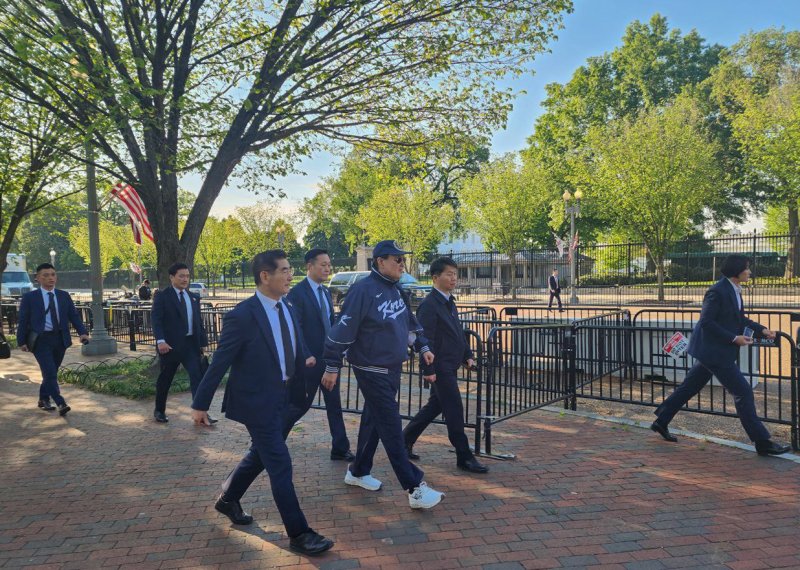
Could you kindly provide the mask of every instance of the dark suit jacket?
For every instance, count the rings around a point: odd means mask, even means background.
[[[452,315],[447,300],[441,293],[434,289],[424,299],[417,310],[417,320],[423,328],[431,349],[435,356],[433,367],[422,364],[423,373],[428,376],[438,370],[451,370],[456,369],[467,360],[474,356],[466,340],[463,328],[457,316]]]
[[[192,408],[207,411],[216,390],[224,375],[230,367],[230,372],[223,399],[222,410],[228,419],[247,425],[275,425],[275,414],[282,414],[286,399],[277,347],[267,316],[259,299],[255,295],[240,303],[225,315],[218,347],[214,352],[210,365],[195,393]],[[294,377],[290,382],[299,380],[307,358],[311,356],[304,342],[302,330],[290,304],[286,303],[294,325],[297,345]]]
[[[324,367],[321,362],[322,355],[326,338],[324,326],[318,300],[308,280],[304,279],[290,290],[287,297],[293,304],[293,308],[303,330],[304,338],[308,348],[318,361],[318,366]],[[332,298],[328,288],[321,286],[329,306],[329,323],[333,326],[334,319]]]
[[[732,342],[735,336],[741,335],[745,327],[749,325],[759,336],[765,327],[745,317],[743,309],[739,309],[736,291],[731,283],[726,278],[722,278],[707,291],[704,297],[700,318],[694,328],[690,338],[688,352],[703,364],[712,365],[730,364],[736,360],[740,348]]]
[[[184,340],[186,335],[182,314],[179,304],[179,298],[173,287],[170,286],[159,291],[153,300],[152,309],[152,323],[155,340],[165,340],[171,347],[179,347]],[[193,334],[198,341],[201,348],[208,345],[206,333],[201,316],[200,298],[186,289],[184,293],[191,300],[192,308]]]
[[[559,294],[561,290],[560,283],[556,280],[555,276],[551,275],[548,280],[549,284],[549,289],[554,292]]]
[[[32,330],[39,334],[43,333],[45,325],[45,305],[41,290],[37,289],[23,295],[20,304],[17,334],[17,345],[25,345],[28,332]],[[68,324],[72,323],[79,335],[88,334],[71,297],[66,291],[54,289],[58,310],[59,328],[65,347],[71,346],[72,342]]]

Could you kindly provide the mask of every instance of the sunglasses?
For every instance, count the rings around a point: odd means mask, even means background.
[[[406,259],[402,256],[400,256],[394,258],[397,264],[405,264]]]

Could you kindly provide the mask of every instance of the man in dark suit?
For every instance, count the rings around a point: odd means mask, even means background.
[[[51,412],[56,409],[51,402],[51,397],[58,408],[60,416],[64,416],[71,409],[61,395],[57,379],[57,371],[63,360],[66,350],[72,343],[69,327],[70,322],[78,333],[83,344],[89,341],[88,333],[68,292],[55,289],[57,278],[55,267],[48,263],[43,263],[36,268],[36,278],[40,286],[38,290],[31,291],[22,296],[20,305],[17,338],[21,350],[33,352],[42,373],[43,378],[39,393],[38,408]],[[34,347],[27,346],[31,333],[37,334]]]
[[[749,258],[739,255],[731,255],[725,259],[721,270],[723,277],[705,293],[700,317],[689,340],[688,352],[697,360],[683,382],[656,410],[657,419],[650,427],[668,441],[676,442],[677,438],[669,432],[668,425],[677,412],[709,382],[713,375],[733,396],[739,418],[747,434],[754,443],[759,455],[778,455],[789,451],[791,447],[771,441],[769,432],[758,418],[751,385],[742,374],[736,362],[740,347],[753,344],[752,333],[768,339],[776,338],[775,332],[747,318],[744,313],[740,284],[750,279]],[[743,334],[746,326],[753,331],[750,335]]]
[[[142,284],[138,290],[138,296],[141,301],[147,301],[152,299],[151,284],[150,279],[145,279]]]
[[[305,371],[305,381],[293,383],[290,390],[290,397],[286,422],[284,426],[284,438],[287,437],[295,423],[307,413],[315,399],[325,367],[322,357],[326,336],[334,321],[333,302],[329,291],[323,284],[328,278],[331,272],[331,259],[324,249],[312,249],[305,254],[307,277],[291,289],[287,297],[292,303],[303,330],[304,338],[311,353],[317,361],[314,367]],[[354,461],[355,457],[351,451],[342,415],[340,391],[339,381],[331,390],[322,390],[332,442],[330,457],[333,460]]]
[[[309,353],[290,303],[281,298],[288,292],[293,272],[283,250],[270,250],[254,256],[253,273],[257,289],[255,295],[226,314],[218,347],[192,402],[192,415],[196,424],[209,425],[207,413],[215,391],[227,371],[231,370],[226,387],[222,407],[227,418],[245,425],[252,439],[252,444],[248,452],[222,485],[223,490],[215,505],[216,510],[225,515],[235,524],[251,524],[254,518],[242,510],[240,500],[254,480],[266,469],[270,480],[273,497],[290,540],[290,548],[299,553],[311,555],[319,554],[333,547],[333,541],[318,534],[309,527],[300,506],[292,481],[292,467],[291,458],[282,433],[288,396],[288,384],[302,380],[301,370],[315,365],[315,359]]]
[[[152,324],[161,365],[161,369],[157,381],[154,417],[157,422],[164,423],[169,421],[165,413],[168,393],[178,367],[182,363],[189,376],[191,392],[194,396],[202,376],[200,362],[204,347],[208,345],[206,333],[201,317],[200,300],[198,296],[188,291],[190,273],[187,264],[175,263],[168,269],[170,285],[161,291],[154,298],[152,308]]]
[[[458,383],[458,369],[462,366],[474,368],[473,354],[466,341],[463,328],[459,320],[452,291],[457,287],[457,265],[451,257],[439,257],[431,263],[429,270],[435,287],[417,309],[417,320],[422,327],[436,357],[433,365],[422,365],[424,379],[431,382],[430,399],[402,431],[409,458],[420,459],[413,451],[413,446],[421,434],[438,415],[443,413],[450,442],[455,448],[458,468],[475,473],[488,473],[488,468],[478,462],[469,446],[464,427],[464,411]]]
[[[552,275],[548,278],[548,283],[550,295],[548,305],[548,310],[551,310],[554,297],[557,300],[558,304],[559,311],[563,311],[562,302],[560,298],[561,289],[558,277],[558,269],[554,268],[552,271]]]

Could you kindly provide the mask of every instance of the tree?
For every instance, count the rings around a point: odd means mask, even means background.
[[[508,154],[489,163],[476,175],[464,183],[460,196],[466,226],[476,232],[487,246],[502,252],[508,256],[511,267],[511,279],[512,297],[517,298],[514,283],[516,276],[516,256],[518,252],[533,245],[544,245],[549,238],[547,206],[551,199],[545,171],[532,165],[520,166],[517,155]]]
[[[407,261],[409,273],[416,273],[418,263],[420,258],[434,251],[445,236],[452,228],[455,215],[451,204],[436,203],[438,194],[421,180],[416,180],[382,189],[375,192],[369,202],[360,209],[357,220],[372,244],[387,239],[395,239],[415,254]]]
[[[101,218],[99,226],[101,273],[104,275],[113,269],[128,268],[130,262],[135,262],[141,266],[148,265],[154,265],[156,260],[156,249],[153,243],[145,238],[141,246],[134,243],[130,225],[116,225],[110,221]],[[70,245],[84,260],[88,266],[90,262],[88,220],[84,218],[69,229],[68,236]]]
[[[308,225],[303,240],[303,247],[307,250],[315,248],[321,248],[327,250],[331,258],[335,261],[339,259],[350,257],[350,251],[340,226],[334,222],[327,228],[319,227],[322,216],[314,218],[311,225]],[[325,231],[330,231],[329,236]]]
[[[729,50],[712,78],[713,92],[731,127],[734,137],[741,147],[750,178],[763,182],[769,189],[765,197],[769,204],[785,206],[788,218],[788,228],[792,236],[785,272],[787,278],[800,276],[800,216],[797,211],[800,198],[800,31],[787,32],[772,28],[761,32],[747,34]]]
[[[28,260],[29,266],[35,266],[50,259],[49,253],[53,249],[56,253],[56,266],[59,271],[72,270],[83,270],[88,268],[82,257],[71,247],[68,237],[69,229],[81,220],[86,218],[86,205],[80,194],[73,194],[50,204],[28,215],[20,226],[17,232],[15,250],[25,254]]]
[[[75,163],[59,155],[59,144],[68,144],[70,138],[61,129],[50,112],[0,85],[0,124],[13,121],[17,128],[0,128],[0,279],[7,264],[6,258],[11,249],[20,227],[28,216],[76,192],[75,185],[71,179],[75,173]],[[50,260],[48,255],[40,259]]]
[[[717,45],[710,45],[694,30],[684,34],[678,29],[669,29],[666,18],[656,13],[647,23],[634,21],[627,28],[620,46],[608,53],[591,58],[575,72],[566,84],[551,83],[546,86],[547,97],[543,103],[545,111],[536,121],[534,133],[528,140],[529,145],[523,154],[526,161],[545,168],[556,198],[568,191],[573,194],[583,182],[581,159],[587,149],[589,132],[611,121],[626,118],[634,119],[641,113],[666,105],[680,93],[691,87],[701,86],[718,62],[723,48]],[[744,214],[743,203],[750,194],[747,188],[736,186],[734,177],[726,191],[728,199],[714,204],[720,220],[739,219]],[[605,230],[613,220],[606,219],[587,199],[581,218],[581,235],[584,240]],[[736,155],[726,155],[729,133],[723,125],[710,131],[722,146],[720,160],[727,159],[727,170],[736,170]],[[563,220],[563,202],[557,198],[551,204],[553,227]],[[716,127],[713,121],[715,109],[709,108],[706,112],[711,127]],[[708,94],[698,88],[694,93],[700,100]]]
[[[98,165],[112,176],[135,186],[147,208],[157,242],[159,278],[166,280],[166,268],[177,259],[192,263],[199,238],[214,201],[234,171],[253,188],[268,188],[270,178],[290,172],[296,162],[327,141],[377,141],[377,126],[400,133],[407,127],[433,131],[487,133],[504,122],[514,93],[494,86],[496,78],[522,72],[537,53],[543,51],[570,5],[570,0],[435,0],[329,0],[325,2],[230,0],[221,3],[202,0],[164,0],[157,2],[99,3],[95,0],[18,0],[0,5],[0,78],[52,113],[77,134],[89,138],[101,157]],[[182,231],[178,231],[178,181],[187,173],[198,173],[203,179],[195,203]]]
[[[240,225],[243,231],[241,249],[245,257],[250,258],[267,249],[281,248],[286,250],[289,256],[296,256],[302,253],[302,249],[299,245],[293,223],[284,217],[279,217],[275,211],[274,201],[261,201],[251,206],[237,207],[234,212],[234,217]]]
[[[238,220],[232,217],[225,218],[220,220],[211,216],[207,221],[199,242],[197,252],[197,258],[204,267],[212,289],[212,294],[216,295],[216,286],[219,275],[234,262],[242,259],[242,245],[244,241],[244,232]]]
[[[587,138],[593,153],[588,157],[584,177],[591,199],[603,204],[608,218],[614,220],[615,225],[645,243],[648,253],[656,267],[659,302],[664,300],[665,259],[671,243],[684,236],[692,228],[692,220],[724,197],[725,178],[717,158],[719,147],[704,130],[704,124],[698,108],[689,97],[679,97],[674,104],[640,113],[637,118],[617,120],[605,127],[592,130]]]

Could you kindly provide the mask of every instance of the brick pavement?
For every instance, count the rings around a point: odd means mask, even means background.
[[[754,453],[681,438],[680,445],[666,444],[649,431],[541,411],[500,424],[495,431],[496,445],[519,456],[516,461],[492,462],[489,476],[461,476],[448,449],[444,426],[432,426],[416,447],[431,485],[448,493],[441,505],[429,512],[411,511],[382,451],[378,451],[374,475],[386,482],[383,491],[372,493],[343,485],[344,464],[329,461],[324,414],[313,410],[290,437],[298,494],[311,526],[337,541],[334,551],[319,559],[291,554],[264,477],[257,481],[243,502],[257,520],[252,527],[235,528],[212,508],[220,483],[248,445],[244,427],[225,420],[210,429],[193,428],[187,411],[189,395],[169,398],[170,423],[162,426],[151,421],[152,404],[95,394],[67,385],[63,391],[73,410],[65,419],[35,409],[37,384],[0,375],[0,568],[231,568],[319,567],[328,569],[369,568],[617,568],[621,569],[708,568],[800,568],[800,497],[800,466],[793,462],[758,457]],[[348,432],[355,441],[357,417],[345,416]]]

